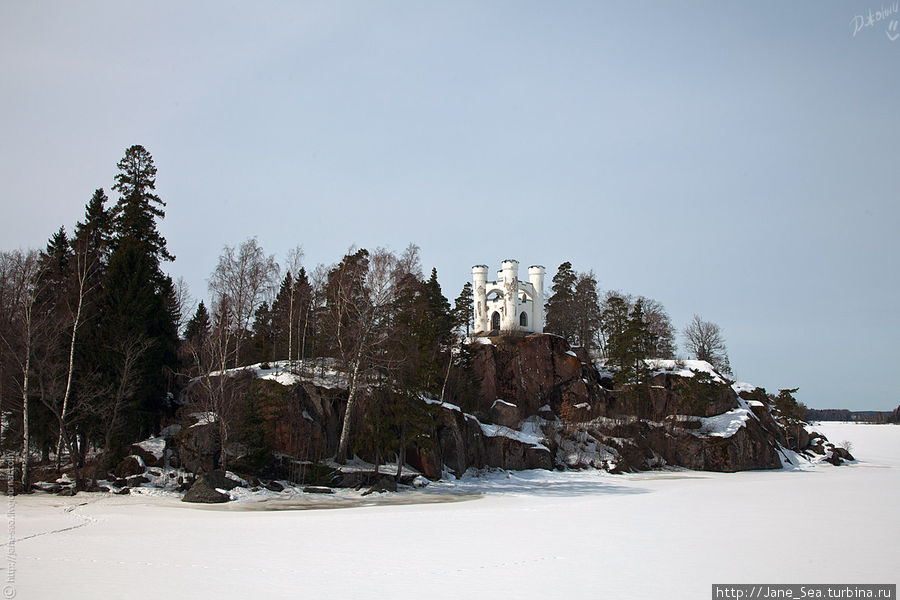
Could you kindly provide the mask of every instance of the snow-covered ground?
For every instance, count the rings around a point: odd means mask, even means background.
[[[859,463],[837,467],[821,464],[791,470],[721,474],[673,470],[624,475],[589,472],[527,472],[469,475],[458,481],[434,483],[424,490],[382,497],[389,503],[364,505],[378,500],[317,499],[318,505],[353,506],[336,510],[258,510],[264,508],[302,507],[301,503],[236,503],[213,507],[182,504],[171,496],[84,494],[69,498],[39,494],[14,499],[6,521],[14,520],[14,586],[19,598],[92,597],[162,598],[343,597],[378,598],[709,598],[711,583],[896,583],[900,567],[900,427],[828,423],[815,426],[836,444],[849,439]],[[7,546],[0,586],[7,584],[11,550]]]

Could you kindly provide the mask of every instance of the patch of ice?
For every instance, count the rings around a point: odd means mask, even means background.
[[[498,398],[494,402],[491,406],[491,408],[494,408],[498,403],[504,405],[512,407],[517,407],[517,405],[503,400]]]

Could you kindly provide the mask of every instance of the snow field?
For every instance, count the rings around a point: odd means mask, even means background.
[[[15,498],[15,585],[19,598],[50,598],[65,590],[69,598],[93,598],[103,589],[112,597],[145,598],[174,597],[221,598],[322,596],[372,598],[556,598],[565,597],[688,598],[709,597],[711,583],[894,583],[900,570],[900,518],[895,506],[900,489],[900,427],[844,424],[818,424],[813,427],[836,443],[849,439],[859,463],[837,467],[820,463],[789,470],[719,474],[674,469],[619,476],[598,472],[527,472],[470,474],[457,481],[432,483],[424,492],[410,492],[410,499],[470,499],[466,501],[321,510],[261,511],[240,503],[217,507],[188,506],[171,497],[82,494],[71,499],[41,494]]]

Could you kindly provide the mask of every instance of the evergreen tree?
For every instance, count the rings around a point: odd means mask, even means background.
[[[649,401],[650,395],[651,372],[647,364],[648,353],[653,345],[652,335],[647,326],[643,312],[643,303],[640,298],[636,301],[630,313],[623,320],[623,312],[628,309],[626,300],[620,296],[611,296],[608,300],[608,307],[603,315],[610,324],[614,323],[607,343],[608,363],[616,369],[615,380],[623,395],[632,397],[640,401]]]
[[[445,361],[441,350],[445,350],[453,328],[453,320],[449,302],[443,295],[437,279],[437,271],[433,268],[430,276],[423,287],[424,311],[412,333],[417,338],[420,356],[419,377],[421,389],[435,395],[439,394],[443,382]]]
[[[574,342],[590,350],[598,345],[596,339],[601,323],[601,312],[597,292],[597,282],[593,272],[578,275],[575,283],[572,306],[573,306],[572,325],[574,333]]]
[[[545,331],[559,335],[571,343],[575,336],[574,319],[575,297],[575,288],[577,277],[570,262],[566,261],[560,265],[552,280],[553,284],[551,288],[552,294],[547,303],[546,308]]]
[[[155,220],[164,216],[162,208],[165,204],[154,194],[156,170],[150,155],[142,146],[131,146],[118,164],[120,170],[114,187],[121,195],[111,214],[113,225],[112,251],[104,284],[105,294],[102,311],[101,349],[107,381],[111,388],[122,388],[124,374],[129,375],[128,390],[136,408],[123,423],[122,440],[149,433],[154,429],[167,406],[167,396],[170,391],[170,376],[177,366],[177,306],[172,279],[161,272],[161,261],[175,259],[167,250],[165,240],[158,232]],[[140,361],[134,360],[135,352],[126,353],[123,349],[140,350]],[[132,360],[134,367],[123,368],[126,357]]]
[[[296,283],[292,274],[289,270],[283,280],[271,308],[272,334],[274,346],[274,358],[279,359],[284,358],[291,359],[289,339],[293,342],[292,334],[296,329],[298,313],[294,304],[296,300]]]
[[[294,356],[298,359],[304,359],[309,355],[308,348],[315,345],[316,321],[315,301],[313,293],[313,289],[305,269],[301,266],[294,281],[295,295],[294,318],[297,335],[294,344]],[[312,337],[313,344],[309,344]]]
[[[603,302],[601,314],[601,325],[604,341],[603,354],[613,365],[620,356],[621,341],[625,337],[627,330],[631,305],[627,297],[615,292],[609,292]]]
[[[208,336],[210,331],[210,317],[207,309],[203,301],[201,300],[193,316],[187,324],[185,331],[185,340],[199,348]]]
[[[466,337],[470,336],[470,331],[473,321],[473,287],[471,282],[466,282],[463,287],[460,294],[456,299],[453,311],[454,323],[454,327],[461,330],[464,329]]]
[[[159,233],[156,227],[156,219],[163,219],[165,203],[154,193],[157,170],[149,153],[143,146],[135,145],[127,149],[125,156],[117,165],[120,171],[115,178],[117,182],[112,188],[120,193],[120,198],[112,212],[118,241],[129,238],[147,245],[157,263],[175,260],[166,247],[166,241]]]
[[[275,330],[273,320],[273,314],[267,302],[263,301],[254,313],[253,332],[247,361],[251,363],[266,362],[273,360],[275,337]]]
[[[113,220],[112,211],[104,207],[108,199],[102,188],[97,188],[86,206],[84,220],[76,225],[72,243],[89,257],[89,261],[98,265],[105,266],[108,260],[113,233]]]

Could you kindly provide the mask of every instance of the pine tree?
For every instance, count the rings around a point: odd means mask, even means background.
[[[466,282],[463,287],[460,294],[456,299],[453,311],[454,323],[454,327],[458,329],[464,329],[466,337],[470,336],[470,331],[473,321],[473,287],[471,282]]]
[[[623,342],[626,337],[631,306],[627,298],[615,292],[609,292],[603,303],[601,315],[601,326],[604,336],[605,344],[602,352],[611,364],[619,364],[627,361],[621,358]]]
[[[651,372],[646,361],[649,352],[653,345],[652,336],[644,319],[642,299],[637,299],[630,313],[623,320],[623,314],[627,309],[627,301],[620,296],[612,296],[607,299],[608,309],[603,313],[609,323],[616,323],[611,329],[607,344],[608,364],[616,368],[615,380],[623,395],[632,397],[640,401],[649,401],[650,395]]]
[[[566,261],[560,265],[552,280],[553,284],[551,288],[552,294],[547,302],[546,311],[545,331],[559,335],[571,343],[574,339],[575,330],[574,326],[575,286],[577,277],[570,262]]]
[[[601,325],[601,310],[598,299],[597,290],[597,282],[593,272],[578,275],[575,283],[572,306],[573,315],[572,320],[575,342],[588,350],[597,346],[596,335]]]
[[[430,277],[424,284],[424,312],[413,332],[418,341],[420,356],[419,378],[422,390],[435,394],[439,394],[444,375],[444,362],[441,352],[445,349],[453,327],[453,320],[449,302],[443,295],[440,285],[437,279],[437,271],[433,268]]]

